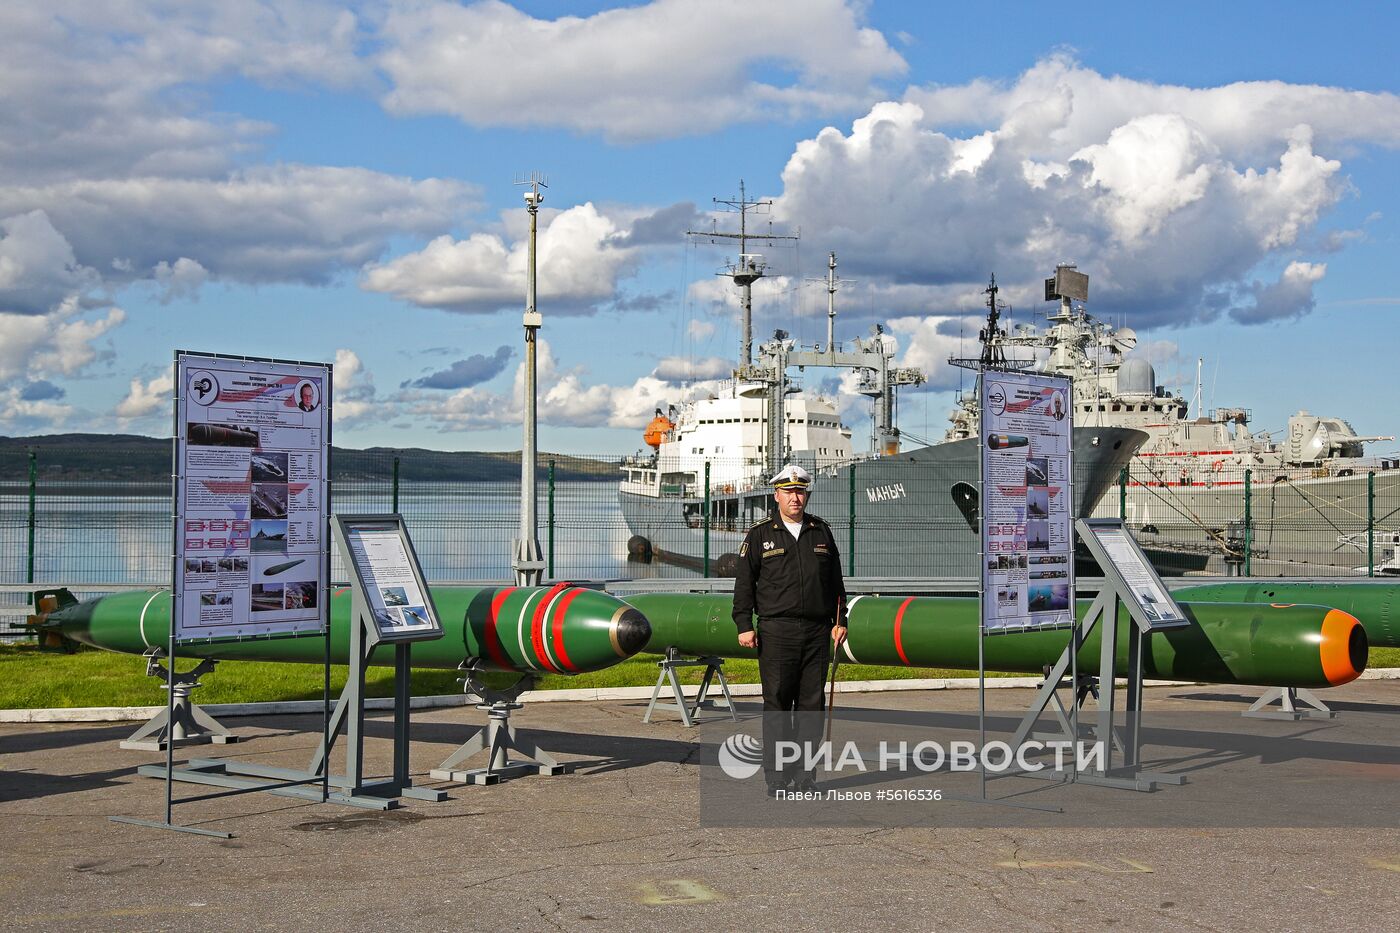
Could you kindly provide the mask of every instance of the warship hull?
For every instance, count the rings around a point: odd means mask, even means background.
[[[900,454],[829,465],[805,464],[816,475],[808,510],[832,525],[847,575],[890,577],[971,579],[977,577],[980,552],[977,518],[980,449],[975,438],[921,448]],[[640,560],[657,560],[701,570],[707,561],[703,490],[685,487],[668,494],[654,495],[620,490],[620,507],[630,530],[629,557]],[[1118,480],[1121,471],[1148,436],[1141,431],[1117,428],[1078,428],[1073,431],[1074,516],[1087,517]],[[710,489],[709,556],[710,575],[732,576],[739,546],[748,527],[765,516],[771,507],[771,489],[760,487],[736,492],[722,486]]]
[[[1295,471],[1255,471],[1246,485],[1243,469],[1227,467],[1174,481],[1129,482],[1125,495],[1115,488],[1095,507],[1096,516],[1123,516],[1143,546],[1153,548],[1153,561],[1166,573],[1179,565],[1221,575],[1244,561],[1246,516],[1249,521],[1248,550],[1250,574],[1266,576],[1366,574],[1368,567],[1368,525],[1370,529],[1370,558],[1378,574],[1400,573],[1395,517],[1400,507],[1400,469],[1386,468],[1340,475],[1313,476]]]

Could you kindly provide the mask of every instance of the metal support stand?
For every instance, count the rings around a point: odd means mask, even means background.
[[[519,737],[510,721],[511,712],[524,708],[517,698],[535,685],[534,675],[526,675],[505,691],[485,687],[478,679],[476,669],[468,669],[463,680],[465,691],[479,697],[484,701],[476,706],[488,715],[488,725],[477,732],[429,774],[433,779],[478,785],[493,785],[504,779],[527,774],[554,776],[572,773],[575,767],[574,763],[561,763],[546,751]],[[488,752],[486,767],[464,770],[456,767],[484,750]],[[512,761],[511,752],[519,753],[520,758]]]
[[[1069,677],[1065,677],[1055,684],[1048,704],[1054,714],[1059,725],[1059,731],[1039,731],[1031,733],[1031,737],[1041,742],[1062,740],[1078,741],[1073,723],[1083,712],[1087,701],[1091,696],[1097,702],[1100,698],[1099,682],[1096,676],[1080,673],[1072,691],[1072,707],[1074,714],[1065,705],[1059,694],[1060,690],[1071,686]],[[1118,730],[1111,731],[1110,739],[1117,750],[1123,751],[1123,742]],[[1050,667],[1046,666],[1046,679],[1037,688],[1045,687],[1050,676]],[[1090,735],[1097,731],[1090,725]]]
[[[1303,719],[1328,719],[1336,717],[1336,713],[1310,691],[1304,688],[1286,687],[1274,687],[1269,689],[1241,716],[1250,718],[1273,719],[1296,721]],[[1275,702],[1279,702],[1279,709],[1268,709]],[[1307,705],[1299,707],[1300,703]]]
[[[1050,670],[1018,727],[1010,744],[1012,748],[1019,748],[1030,735],[1039,717],[1053,702],[1065,737],[1074,742],[1080,741],[1057,694],[1057,690],[1095,625],[1101,624],[1098,716],[1088,727],[1088,735],[1106,744],[1103,769],[1074,772],[1073,781],[1102,786],[1139,791],[1154,791],[1159,784],[1185,784],[1183,776],[1142,770],[1140,759],[1142,667],[1141,646],[1143,634],[1136,625],[1130,624],[1127,631],[1127,682],[1125,690],[1123,731],[1119,734],[1114,725],[1116,703],[1115,672],[1118,647],[1117,605],[1118,597],[1112,588],[1104,588],[1094,601],[1085,617],[1074,628],[1070,643]],[[1121,764],[1114,766],[1114,752],[1119,754]],[[1023,776],[1035,776],[1042,772],[1025,772]],[[1076,702],[1082,702],[1085,694],[1076,695]]]
[[[343,776],[332,775],[328,783],[342,789],[329,794],[329,801],[373,809],[389,809],[398,806],[396,798],[403,797],[439,802],[447,799],[447,794],[440,790],[415,787],[409,772],[410,642],[394,643],[395,661],[394,745],[392,777],[368,782],[364,776],[364,691],[365,671],[377,644],[372,639],[372,623],[361,622],[351,628],[351,664],[347,681],[333,713],[328,730],[329,743],[314,753],[306,771],[313,774],[321,774],[342,727],[347,727],[346,772]]]
[[[216,669],[217,660],[207,658],[187,672],[170,674],[162,663],[163,651],[157,648],[146,651],[147,675],[163,679],[162,688],[173,692],[173,701],[119,744],[123,750],[165,751],[168,743],[174,747],[202,744],[230,744],[238,742],[239,738],[209,714],[191,702],[190,693],[201,685],[200,678]]]
[[[660,709],[677,710],[685,727],[693,725],[702,709],[722,710],[727,711],[732,721],[738,721],[728,684],[723,669],[723,658],[708,656],[692,659],[680,659],[673,648],[668,648],[665,658],[657,663],[660,670],[651,699],[643,719],[643,723],[649,723],[654,711]],[[705,670],[693,703],[688,703],[676,672],[676,668],[705,665]],[[674,702],[660,700],[661,693],[668,684],[675,698]],[[724,698],[709,699],[709,691],[716,682]]]

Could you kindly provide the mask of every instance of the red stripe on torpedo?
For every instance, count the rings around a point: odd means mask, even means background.
[[[575,666],[569,659],[565,649],[563,628],[566,613],[570,604],[584,589],[574,588],[561,597],[554,611],[550,642],[562,667],[572,671],[578,671]]]
[[[531,640],[537,660],[547,671],[559,673],[559,669],[551,663],[546,652],[544,642],[544,622],[545,612],[551,600],[563,590],[569,587],[569,583],[560,583],[552,587],[540,600],[535,610],[531,624]]]
[[[910,664],[902,646],[901,632],[903,617],[908,606],[914,601],[914,597],[909,597],[902,603],[897,611],[895,618],[893,635],[895,648],[903,664],[908,665]]]
[[[485,647],[492,662],[505,669],[510,669],[514,666],[504,651],[497,629],[499,613],[506,599],[516,587],[506,587],[499,590],[493,597],[485,628]]]

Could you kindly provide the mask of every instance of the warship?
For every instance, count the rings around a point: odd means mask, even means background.
[[[1115,327],[1087,313],[1088,277],[1071,265],[1061,265],[1046,283],[1046,300],[1056,302],[1043,327],[1021,322],[996,336],[1007,355],[1034,361],[1035,368],[1072,379],[1075,425],[1134,428],[1149,436],[1131,460],[1126,488],[1099,501],[1093,514],[1127,519],[1161,571],[1227,572],[1249,557],[1252,574],[1347,574],[1367,571],[1368,546],[1381,572],[1394,573],[1397,533],[1394,504],[1376,510],[1368,533],[1368,483],[1378,501],[1400,497],[1400,455],[1365,456],[1365,445],[1395,438],[1359,435],[1346,419],[1301,411],[1290,417],[1281,438],[1251,429],[1249,408],[1221,406],[1201,415],[1199,384],[1193,401],[1159,383],[1150,361],[1129,355],[1138,339],[1130,327]],[[978,420],[975,397],[963,395],[951,416],[946,441],[977,436]]]
[[[893,578],[977,578],[980,550],[978,525],[979,441],[973,437],[904,450],[895,418],[897,388],[924,383],[923,372],[894,365],[892,343],[877,325],[871,338],[835,341],[836,256],[830,253],[826,283],[828,309],[826,343],[803,347],[781,330],[752,352],[752,284],[767,274],[764,256],[749,251],[749,242],[785,238],[748,230],[747,214],[765,202],[747,200],[742,188],[739,200],[718,202],[739,212],[740,232],[705,231],[701,236],[739,240],[739,258],[725,270],[740,292],[742,329],[739,362],[731,378],[710,396],[658,411],[643,436],[651,450],[623,460],[618,502],[629,529],[628,558],[646,562],[658,560],[730,577],[737,565],[737,551],[747,529],[768,515],[772,501],[768,479],[788,463],[800,463],[815,476],[808,510],[832,524],[847,574]],[[1071,453],[1074,516],[1088,516],[1147,435],[1131,427],[1074,428]],[[805,392],[789,370],[817,367],[855,371],[857,391],[873,401],[871,452],[857,453],[834,400]],[[995,287],[988,303],[995,309]]]

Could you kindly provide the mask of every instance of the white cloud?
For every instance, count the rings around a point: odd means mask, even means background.
[[[655,410],[715,391],[716,382],[699,381],[682,390],[654,376],[640,377],[627,386],[588,382],[583,368],[560,370],[549,342],[540,339],[537,352],[538,418],[542,424],[579,427],[643,428]],[[510,393],[504,394],[473,386],[448,394],[407,390],[396,398],[401,410],[430,422],[436,429],[451,431],[483,430],[521,425],[524,391],[524,362],[517,367]]]
[[[1315,305],[1314,287],[1326,275],[1326,265],[1295,261],[1288,264],[1277,281],[1270,283],[1254,282],[1248,290],[1252,302],[1240,302],[1232,309],[1231,316],[1242,323],[1252,323],[1298,317],[1311,311]]]
[[[466,206],[467,185],[433,179],[418,181],[358,168],[281,165],[251,168],[217,180],[151,177],[63,182],[46,186],[0,188],[0,216],[42,208],[49,221],[72,245],[77,262],[98,269],[113,269],[113,277],[124,278],[121,269],[154,270],[183,258],[199,263],[211,276],[245,282],[323,282],[344,267],[356,267],[382,255],[392,237],[402,234],[432,235],[448,226]]]
[[[831,127],[797,145],[783,173],[784,189],[773,210],[779,221],[824,233],[820,248],[838,250],[845,268],[894,301],[894,311],[967,310],[993,271],[1022,311],[1039,306],[1038,283],[1060,261],[1073,260],[1092,277],[1091,300],[1103,313],[1127,314],[1137,328],[1211,318],[1226,312],[1249,322],[1289,316],[1312,305],[1300,278],[1267,297],[1249,284],[1266,267],[1306,261],[1305,249],[1335,249],[1340,241],[1319,229],[1327,213],[1350,189],[1339,158],[1357,144],[1400,145],[1400,97],[1268,82],[1197,90],[1101,76],[1058,56],[1039,64],[1006,88],[978,81],[960,87],[909,91],[906,101],[877,104],[846,133]],[[965,137],[940,129],[949,123],[975,126]]]
[[[698,380],[713,380],[729,378],[734,368],[733,361],[715,356],[696,359],[676,356],[662,358],[651,375],[667,383],[690,382]]]
[[[418,305],[459,311],[488,313],[508,306],[524,307],[528,259],[528,232],[523,230],[509,245],[501,235],[480,232],[461,241],[444,235],[432,241],[422,250],[366,267],[361,283],[366,290],[389,294]],[[622,224],[603,214],[590,202],[559,212],[542,211],[537,246],[537,304],[542,312],[578,313],[592,309],[590,303],[613,297],[619,281],[636,263],[638,250],[617,245]],[[506,215],[507,222],[518,225],[520,210]]]
[[[382,101],[392,113],[447,113],[475,125],[564,127],[625,141],[706,133],[728,125],[848,110],[872,99],[871,83],[877,78],[902,74],[906,64],[879,32],[859,25],[859,5],[841,0],[655,0],[650,4],[606,10],[589,17],[535,18],[502,2],[471,3],[423,2],[390,10],[378,37],[385,45],[376,62],[394,85]],[[761,69],[766,76],[779,69],[784,77],[765,81],[756,76]]]
[[[158,264],[153,271],[153,277],[161,289],[159,300],[162,305],[177,300],[196,300],[199,291],[208,278],[208,272],[199,262],[182,256],[173,264],[163,261]]]
[[[687,336],[693,340],[705,340],[712,336],[716,331],[716,325],[712,322],[696,318],[689,320],[687,327]]]
[[[78,299],[100,285],[100,278],[94,270],[77,263],[71,244],[55,229],[44,210],[33,211],[0,219],[0,312],[16,314],[46,314],[68,298]]]
[[[98,358],[99,352],[94,342],[124,321],[126,315],[120,308],[111,308],[101,317],[88,317],[75,300],[67,300],[47,315],[17,314],[0,312],[0,382],[22,379],[26,381],[52,376],[73,375]]]
[[[365,420],[378,409],[389,410],[389,405],[378,402],[372,374],[367,371],[358,355],[352,349],[338,348],[335,353],[333,374],[334,392],[334,414],[336,421],[351,424]]]
[[[73,406],[50,400],[26,400],[18,386],[0,388],[0,424],[7,433],[27,434],[39,431],[52,431],[61,427],[73,414]]]
[[[1105,76],[1062,54],[1045,58],[1009,84],[979,79],[964,85],[908,89],[904,99],[921,107],[928,125],[967,125],[993,128],[999,143],[1038,160],[1069,160],[1081,147],[1105,140],[1114,130],[1148,114],[1173,114],[1193,125],[1230,161],[1269,161],[1298,124],[1311,126],[1320,144],[1330,147],[1340,142],[1400,144],[1400,124],[1395,120],[1400,98],[1391,93],[1371,93],[1277,81],[1238,82],[1218,87],[1196,88],[1152,83],[1119,76]]]
[[[0,173],[8,183],[35,184],[83,177],[137,175],[187,176],[226,171],[231,159],[269,130],[265,125],[227,115],[193,115],[190,109],[198,97],[177,92],[193,84],[236,76],[271,84],[301,80],[343,89],[370,80],[370,69],[355,53],[364,36],[354,14],[334,3],[315,0],[228,3],[218,0],[155,4],[133,0],[47,0],[43,3],[0,3],[0,28],[5,54],[0,56],[0,127]]]
[[[896,360],[897,365],[917,368],[925,374],[928,387],[933,390],[944,390],[957,387],[961,378],[966,378],[966,372],[948,363],[949,358],[969,355],[969,344],[957,334],[956,327],[960,323],[959,318],[940,316],[894,318],[887,325],[893,334],[903,339],[906,349]],[[979,323],[974,320],[961,321],[970,326],[974,341]],[[973,343],[970,355],[976,356],[980,349]]]
[[[114,412],[122,428],[128,428],[131,422],[152,414],[169,414],[174,386],[173,376],[167,373],[144,382],[138,377],[131,380],[128,394],[115,407]]]
[[[304,90],[365,88],[378,81],[361,53],[374,23],[329,0],[191,0],[173,5],[132,1],[56,0],[0,6],[0,217],[40,212],[71,249],[70,270],[92,279],[83,287],[151,280],[161,302],[194,297],[203,281],[327,283],[336,274],[382,256],[394,236],[431,237],[449,228],[469,205],[471,187],[457,182],[407,179],[361,168],[289,164],[243,167],[275,127],[211,108],[211,90],[239,80],[270,87]],[[29,275],[18,287],[39,293],[50,283]],[[40,294],[23,310],[39,314],[53,304]],[[0,280],[13,277],[14,267],[0,259]]]

